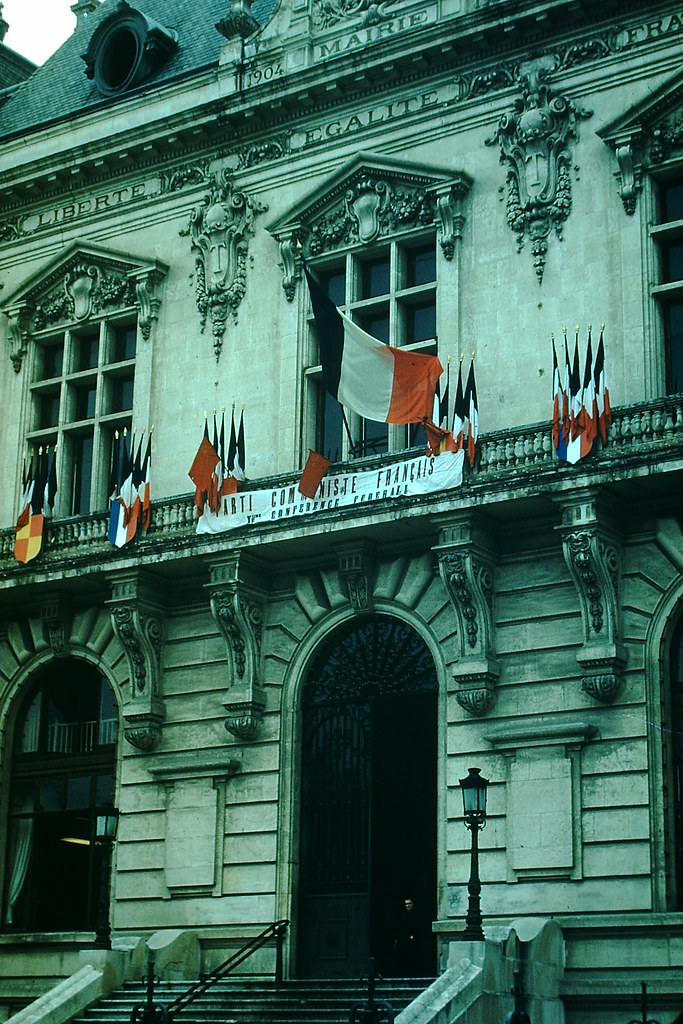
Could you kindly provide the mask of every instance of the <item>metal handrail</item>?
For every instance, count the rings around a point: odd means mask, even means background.
[[[287,919],[282,919],[268,926],[265,930],[245,944],[241,949],[235,952],[220,965],[194,983],[183,993],[165,1007],[168,1019],[171,1020],[194,1000],[215,983],[230,973],[270,940],[275,937],[277,943],[276,956],[275,979],[277,984],[282,981],[282,945],[289,922]]]

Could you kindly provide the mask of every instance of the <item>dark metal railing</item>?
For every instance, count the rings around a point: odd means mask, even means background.
[[[395,1015],[392,1005],[387,1000],[376,1000],[375,995],[375,960],[372,956],[369,960],[368,981],[368,992],[366,1001],[355,1004],[351,1009],[349,1017],[350,1024],[393,1024]]]
[[[172,1021],[177,1015],[214,984],[232,972],[258,950],[274,939],[276,944],[275,982],[280,985],[283,976],[282,949],[285,936],[289,923],[288,919],[282,919],[270,925],[229,957],[220,965],[194,983],[184,992],[171,1002],[165,1005],[166,1020]],[[156,1017],[142,1018],[144,1024],[150,1024],[161,1019]]]

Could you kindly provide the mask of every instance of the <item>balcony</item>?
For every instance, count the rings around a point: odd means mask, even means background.
[[[107,541],[108,514],[104,512],[48,522],[42,553],[29,566],[18,565],[13,556],[14,528],[0,530],[0,591],[30,581],[56,579],[71,574],[102,572],[125,565],[180,562],[230,547],[252,547],[305,540],[306,545],[334,529],[351,533],[362,526],[391,524],[396,531],[400,522],[409,531],[411,522],[421,521],[414,529],[423,533],[425,517],[474,505],[495,517],[510,521],[548,514],[555,498],[568,491],[584,488],[605,488],[613,492],[626,511],[633,511],[637,499],[661,500],[670,506],[676,492],[683,490],[683,394],[615,409],[606,447],[599,446],[575,467],[560,463],[554,456],[549,422],[480,435],[478,464],[472,469],[466,464],[462,486],[425,495],[371,501],[344,509],[332,509],[305,516],[247,526],[220,535],[197,535],[192,493],[154,501],[149,533],[122,549],[114,549]],[[254,489],[288,488],[297,484],[300,474],[285,475],[249,481]],[[406,453],[359,460],[353,468],[368,469],[404,458]]]

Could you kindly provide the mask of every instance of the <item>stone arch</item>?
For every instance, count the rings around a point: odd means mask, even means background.
[[[300,639],[283,674],[281,703],[280,800],[277,882],[277,916],[289,918],[296,914],[296,893],[299,858],[299,832],[301,761],[301,708],[305,682],[314,659],[325,643],[338,630],[359,617],[348,604],[328,612],[310,627]],[[393,618],[405,623],[422,640],[433,663],[436,677],[437,705],[437,860],[436,869],[438,879],[444,876],[443,852],[446,846],[441,830],[446,819],[445,806],[446,747],[445,734],[447,687],[447,670],[439,637],[421,615],[395,600],[374,598],[372,615]],[[288,970],[293,971],[296,960],[296,929],[292,926],[288,954]]]
[[[665,777],[666,747],[671,741],[667,723],[669,712],[669,678],[673,638],[683,623],[683,578],[677,576],[662,595],[652,614],[645,642],[645,691],[647,730],[650,824],[652,867],[651,871],[653,908],[657,911],[671,910],[674,894],[670,881],[671,877],[672,845],[670,822],[673,808],[666,806],[665,791],[667,781]],[[678,905],[683,899],[683,893],[677,893]]]

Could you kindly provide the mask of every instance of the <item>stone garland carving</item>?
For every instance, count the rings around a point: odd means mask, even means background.
[[[489,712],[495,701],[495,690],[500,672],[494,648],[493,591],[493,566],[483,547],[474,540],[469,523],[461,527],[444,531],[446,541],[437,548],[440,574],[457,617],[460,640],[460,657],[454,671],[454,679],[458,687],[455,696],[461,707],[469,714],[480,717]]]
[[[362,25],[374,25],[391,16],[395,13],[397,0],[314,0],[313,13],[314,21],[317,26],[324,28],[330,27],[344,20],[360,17]]]
[[[626,215],[634,215],[637,203],[637,197],[642,188],[642,174],[644,168],[654,167],[668,160],[683,147],[683,116],[680,115],[652,126],[639,123],[629,137],[622,138],[619,142],[612,142],[619,170],[619,192]]]
[[[224,703],[227,713],[225,725],[227,731],[244,741],[254,739],[260,731],[265,705],[265,697],[260,678],[261,654],[261,642],[264,612],[262,596],[255,588],[246,583],[240,568],[240,554],[236,553],[233,557],[212,567],[210,588],[210,604],[213,617],[226,642],[229,686],[228,695]]]
[[[205,329],[207,318],[211,320],[215,356],[219,358],[228,315],[237,323],[237,314],[246,289],[248,243],[254,232],[254,220],[257,214],[265,212],[267,208],[245,193],[234,188],[226,168],[213,176],[210,189],[191,213],[188,226],[179,233],[190,236],[192,248],[196,253],[195,274],[195,296],[201,324],[201,331]]]
[[[159,741],[164,714],[163,704],[159,697],[160,656],[161,652],[161,626],[158,609],[148,603],[141,594],[141,587],[136,576],[127,577],[114,580],[112,599],[107,602],[111,608],[112,625],[126,655],[128,664],[131,693],[123,709],[125,738],[134,746],[143,751],[151,751]]]
[[[547,253],[548,238],[553,230],[560,239],[572,205],[570,174],[572,156],[567,143],[576,138],[577,119],[590,117],[592,113],[551,90],[548,79],[554,61],[538,60],[521,65],[516,76],[522,88],[522,97],[516,101],[514,111],[502,116],[495,134],[486,140],[487,145],[499,143],[501,163],[507,165],[506,186],[507,222],[517,237],[519,252],[529,238],[537,278],[542,283]]]
[[[595,502],[591,499],[580,498],[575,505],[569,505],[563,511],[563,551],[565,560],[576,586],[580,602],[583,626],[583,644],[576,657],[582,672],[582,690],[602,703],[609,703],[615,700],[621,686],[626,657],[620,634],[619,585],[620,553],[612,536],[600,522]],[[581,522],[582,528],[574,528]]]
[[[23,300],[15,307],[5,309],[8,320],[8,336],[11,362],[16,373],[20,371],[30,336],[33,332],[71,320],[84,321],[105,311],[134,306],[138,311],[138,322],[143,336],[147,341],[151,332],[152,322],[158,318],[161,301],[159,286],[166,273],[166,267],[159,263],[129,271],[108,269],[104,263],[99,264],[91,260],[76,260],[38,301]]]

